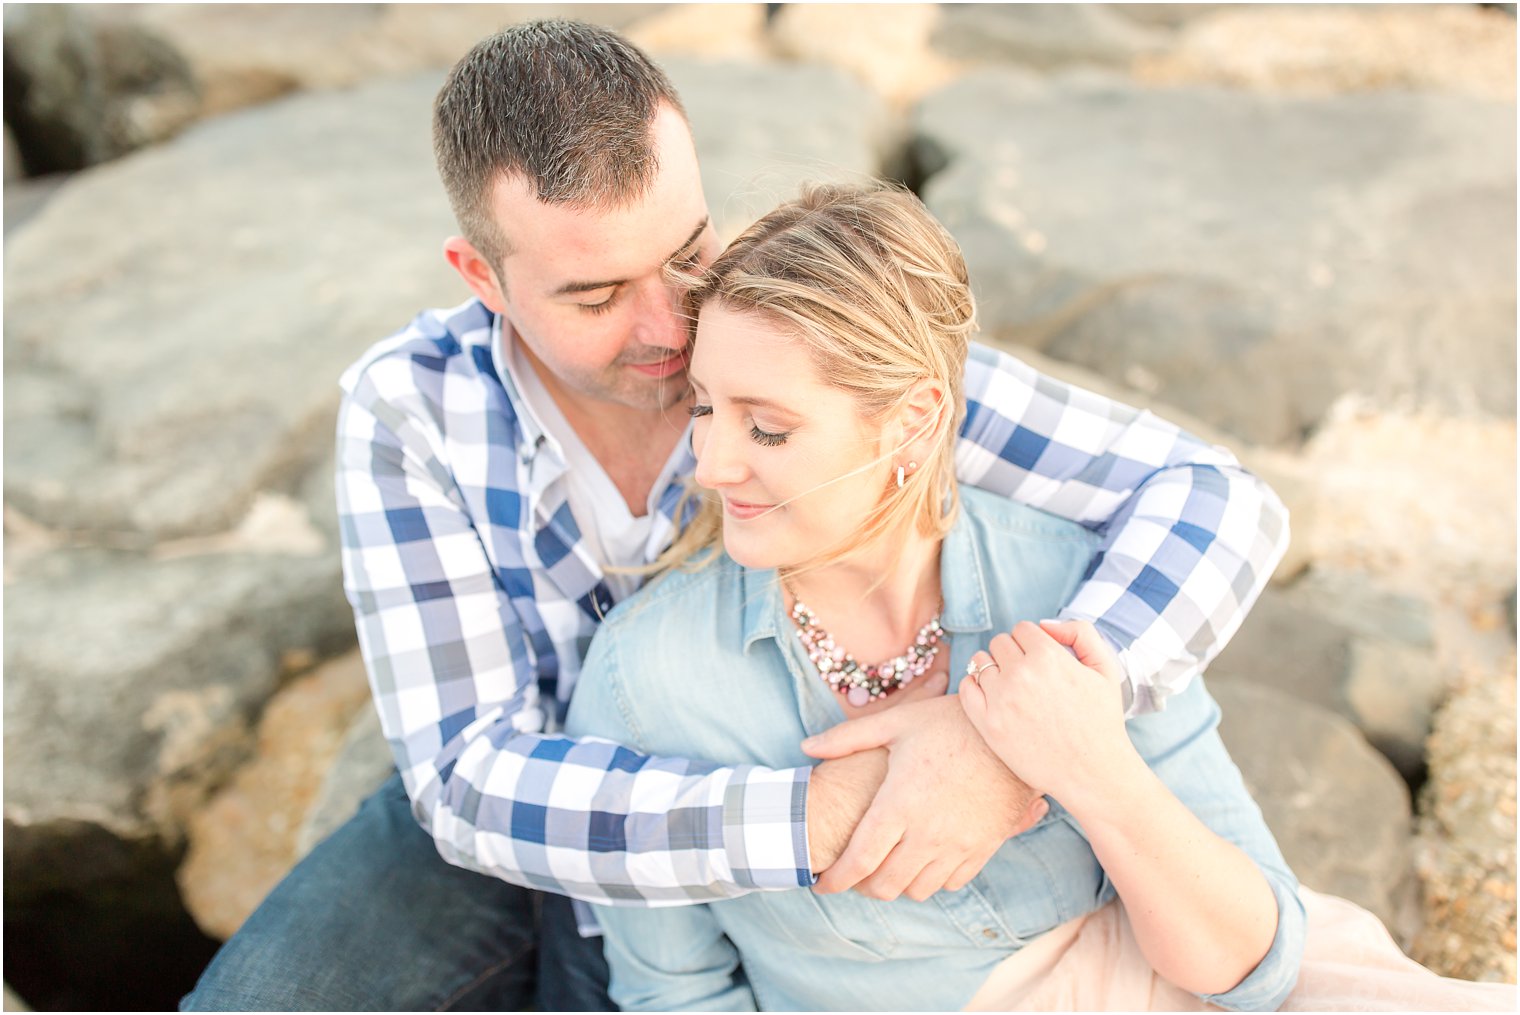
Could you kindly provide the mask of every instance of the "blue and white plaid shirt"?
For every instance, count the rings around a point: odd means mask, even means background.
[[[645,757],[625,748],[557,736],[590,638],[613,603],[599,564],[583,543],[565,498],[565,458],[529,411],[514,382],[493,313],[473,300],[452,310],[424,311],[405,330],[373,347],[345,373],[337,433],[337,490],[345,581],[380,718],[417,816],[448,861],[517,883],[590,901],[674,904],[811,884],[805,829],[808,769],[725,768],[689,759]],[[1233,634],[1288,545],[1287,514],[1276,496],[1222,448],[1208,446],[1156,417],[1048,378],[1007,355],[974,345],[967,369],[968,414],[956,455],[960,480],[1085,524],[1103,533],[1101,553],[1062,616],[1091,619],[1118,650],[1128,675],[1131,714],[1154,710],[1202,669]],[[647,550],[650,560],[668,543],[690,456],[664,494]]]

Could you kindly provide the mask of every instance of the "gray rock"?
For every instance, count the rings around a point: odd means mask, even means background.
[[[201,124],[174,141],[70,180],[36,218],[8,239],[5,302],[6,501],[10,507],[59,529],[134,537],[143,545],[165,537],[221,531],[233,525],[259,489],[289,485],[330,453],[339,374],[366,346],[401,327],[422,307],[456,304],[469,294],[440,257],[437,243],[455,227],[433,166],[429,137],[430,104],[440,79],[432,75],[347,92],[306,95]]]
[[[19,179],[5,182],[3,196],[4,218],[3,229],[7,243],[11,235],[40,211],[72,174],[58,173],[45,176]]]
[[[1178,27],[1221,10],[1225,10],[1247,6],[1243,4],[1217,3],[1122,3],[1105,5],[1114,13],[1141,24],[1168,27]],[[1318,6],[1333,6],[1327,4]]]
[[[21,154],[20,149],[8,124],[4,128],[3,136],[4,152],[4,183],[7,188],[14,182],[22,179],[27,175]]]
[[[394,758],[383,736],[375,708],[364,708],[355,716],[336,757],[298,831],[296,841],[296,857],[302,857],[356,813],[360,804],[378,789],[394,770]]]
[[[1347,898],[1376,914],[1397,933],[1408,925],[1408,910],[1414,903],[1414,885],[1411,875],[1411,813],[1408,789],[1380,754],[1371,749],[1351,725],[1333,713],[1269,687],[1210,683],[1223,712],[1220,733],[1299,882],[1315,890]]]
[[[664,5],[620,4],[363,4],[264,5],[141,4],[117,17],[163,41],[192,71],[203,97],[202,114],[209,116],[268,101],[288,92],[362,85],[382,77],[450,67],[476,42],[510,23],[542,17],[567,17],[617,27],[657,10]]]
[[[1074,63],[1127,66],[1137,56],[1161,48],[1168,35],[1157,27],[1123,17],[1107,4],[945,4],[940,24],[934,35],[934,45],[948,56],[959,59],[1011,61],[1045,69]]]
[[[5,71],[7,88],[6,121],[16,132],[33,173],[73,170],[102,162],[149,143],[169,137],[197,114],[199,99],[189,66],[161,39],[138,26],[87,5],[12,5],[4,14]]]
[[[893,126],[884,102],[863,84],[836,68],[804,65],[782,66],[674,58],[661,61],[679,92],[690,119],[701,162],[703,186],[719,235],[729,239],[783,200],[794,196],[805,181],[863,181],[880,173]]]
[[[23,829],[73,822],[94,825],[127,841],[156,841],[172,848],[180,839],[186,814],[243,759],[249,747],[248,728],[284,672],[352,645],[352,615],[343,596],[336,553],[329,549],[317,555],[211,554],[163,560],[90,549],[63,549],[30,560],[6,587],[5,642],[5,816],[8,825]]]
[[[1228,646],[1208,670],[1211,686],[1237,682],[1276,689],[1335,712],[1354,724],[1408,781],[1417,781],[1423,768],[1425,739],[1446,686],[1446,671],[1436,660],[1429,608],[1417,600],[1381,591],[1364,576],[1311,571],[1293,585],[1267,589]]]
[[[1513,106],[1450,96],[1398,93],[1292,99],[1204,89],[1151,91],[1091,77],[1042,84],[989,69],[971,74],[921,102],[914,114],[915,145],[927,167],[945,167],[926,184],[925,200],[962,242],[977,286],[985,330],[1120,379],[1140,368],[1161,399],[1260,444],[1292,441],[1312,429],[1339,395],[1356,391],[1382,404],[1511,415],[1515,412],[1515,128]]]

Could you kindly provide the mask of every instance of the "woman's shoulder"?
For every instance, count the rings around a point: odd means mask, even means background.
[[[745,593],[747,571],[720,551],[715,560],[689,570],[677,567],[657,575],[612,610],[603,621],[602,630],[623,640],[634,638],[658,638],[668,635],[671,624],[690,629],[693,639],[719,633],[708,618],[736,615]]]
[[[968,522],[983,529],[996,531],[998,535],[1038,542],[1054,540],[1075,542],[1094,548],[1099,540],[1097,534],[1076,522],[1009,498],[973,487],[961,486],[959,493],[963,512]]]

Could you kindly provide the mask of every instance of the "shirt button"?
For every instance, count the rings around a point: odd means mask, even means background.
[[[985,928],[982,932],[984,936],[989,939],[995,939],[998,937],[998,933],[992,928]]]

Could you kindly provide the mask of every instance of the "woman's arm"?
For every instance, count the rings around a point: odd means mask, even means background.
[[[1200,687],[1198,708],[1138,720],[1138,747],[1126,730],[1112,653],[1088,624],[1049,625],[1046,630],[1026,622],[993,640],[990,657],[980,652],[973,662],[997,664],[961,686],[960,697],[968,716],[1006,764],[1061,803],[1077,821],[1125,906],[1141,949],[1158,973],[1178,986],[1232,1007],[1270,1006],[1292,987],[1301,943],[1301,910],[1294,895],[1295,884],[1213,729],[1218,716]],[[1056,639],[1075,649],[1076,659]]]

